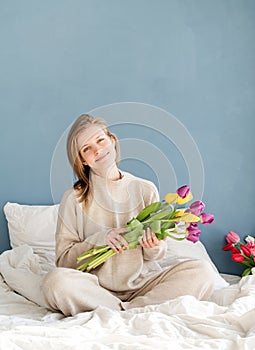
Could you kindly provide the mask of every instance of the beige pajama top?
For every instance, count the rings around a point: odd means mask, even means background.
[[[143,208],[151,203],[159,200],[159,195],[156,186],[151,182],[147,180],[139,178],[127,172],[122,172],[123,176],[120,180],[112,181],[99,176],[91,171],[90,179],[93,190],[93,199],[86,211],[78,200],[74,189],[70,189],[66,191],[60,204],[56,235],[56,266],[61,267],[77,268],[76,258],[82,253],[96,246],[105,245],[105,235],[113,228],[119,228],[124,227],[130,219],[136,216]],[[161,269],[157,261],[165,256],[167,246],[165,241],[160,241],[159,245],[153,248],[143,248],[140,246],[133,250],[128,250],[123,253],[118,254],[107,260],[107,262],[91,272],[97,276],[101,286],[113,292],[121,293],[125,294],[136,290],[142,287],[147,281],[161,272]]]

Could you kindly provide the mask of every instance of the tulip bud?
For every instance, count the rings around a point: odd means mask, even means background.
[[[186,185],[183,186],[177,189],[176,193],[177,193],[179,197],[184,198],[188,196],[186,195],[188,195],[190,191],[190,187]]]
[[[229,231],[227,235],[226,234],[226,239],[227,243],[231,243],[235,244],[240,241],[240,238],[238,234],[233,231]]]
[[[193,242],[193,243],[197,243],[195,242],[199,241],[201,231],[199,229],[197,233],[189,233],[189,234],[186,239]]]
[[[251,242],[249,242],[245,245],[249,250],[251,255],[252,254],[254,257],[255,260],[255,243]]]
[[[242,256],[242,255],[237,253],[233,253],[231,258],[232,258],[233,261],[238,262],[243,262],[244,260],[244,256]]]
[[[179,196],[177,196],[176,203],[181,205],[186,203],[193,199],[192,193],[190,191],[187,196],[183,198]]]
[[[192,203],[189,208],[189,211],[195,215],[199,216],[204,209],[205,207],[204,203],[201,201],[196,201]]]
[[[188,226],[187,230],[196,229],[198,229],[198,222],[190,222],[189,226]]]
[[[203,213],[202,215],[201,213],[200,219],[202,224],[211,224],[214,220],[214,215],[212,214]]]
[[[245,238],[246,243],[247,242],[250,242],[255,243],[255,238],[249,235]]]
[[[251,255],[251,251],[250,251],[249,247],[241,244],[240,246],[244,254],[249,257]]]
[[[225,245],[225,247],[224,245],[222,249],[225,251],[227,251],[232,250],[233,246],[233,243],[229,243]]]
[[[187,229],[188,234],[187,239],[188,240],[193,242],[194,243],[198,241],[199,240],[201,231],[196,227],[198,227],[197,223],[190,223],[190,224]]]

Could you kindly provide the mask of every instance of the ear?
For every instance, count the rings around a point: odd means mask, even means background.
[[[116,140],[114,136],[111,135],[110,138],[113,144],[115,145],[116,144]]]

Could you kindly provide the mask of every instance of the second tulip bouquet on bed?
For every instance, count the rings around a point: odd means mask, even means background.
[[[144,230],[149,227],[155,234],[159,240],[165,239],[167,237],[177,240],[187,239],[195,243],[199,240],[201,231],[198,228],[198,224],[199,220],[203,224],[209,224],[213,222],[214,218],[213,214],[202,213],[205,206],[202,201],[195,201],[187,208],[179,209],[179,205],[184,204],[192,200],[192,195],[189,186],[186,185],[181,187],[174,193],[168,193],[162,201],[152,203],[146,207],[139,213],[137,217],[131,219],[125,227],[126,231],[123,236],[129,245],[129,249],[134,249],[138,246],[143,234]],[[76,268],[81,271],[89,271],[98,267],[111,257],[117,254],[107,245],[103,245],[91,249],[80,255],[77,259],[77,263],[81,263],[84,259],[86,262]]]
[[[231,231],[226,235],[226,239],[227,243],[223,248],[224,251],[231,251],[232,255],[231,254],[231,259],[236,262],[246,267],[246,268],[242,273],[242,277],[252,274],[255,275],[255,238],[249,235],[245,238],[245,243],[242,242],[240,236],[236,233],[234,231]]]

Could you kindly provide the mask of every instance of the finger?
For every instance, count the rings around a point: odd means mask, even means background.
[[[159,243],[159,241],[155,233],[152,232],[152,236],[151,234],[153,244],[156,245],[160,244]]]
[[[117,253],[122,252],[123,252],[123,250],[121,246],[118,242],[117,240],[113,239],[114,240],[110,241],[108,245],[110,246],[113,251]]]
[[[115,237],[117,238],[115,239],[119,239],[117,240],[122,243],[123,246],[127,249],[129,249],[129,247],[128,243],[124,238],[123,236],[119,235]]]
[[[150,242],[154,245],[152,246],[157,245],[159,244],[159,241],[155,233],[150,230],[152,229],[148,228],[147,233],[148,238],[149,236],[149,242]]]
[[[153,248],[153,247],[158,245],[159,243],[159,241],[155,234],[149,229],[151,228],[147,228],[145,232],[144,233],[142,242],[142,246],[146,248]]]
[[[145,233],[146,241],[150,248],[151,247],[153,243],[152,230],[151,232],[150,228],[147,228]]]
[[[109,242],[106,244],[116,253],[118,253],[118,251],[113,243]]]
[[[123,248],[118,239],[118,237],[117,237],[113,239],[112,242],[117,250],[119,252],[123,252]]]
[[[116,231],[120,234],[120,233],[124,233],[127,232],[125,228],[121,228]]]
[[[106,244],[115,252],[123,251],[121,246],[116,238],[116,234],[115,233],[115,237],[111,237],[111,236],[106,239]]]
[[[146,248],[150,248],[150,242],[151,240],[150,235],[148,229],[148,228],[144,231],[143,236],[141,242],[142,247]]]

